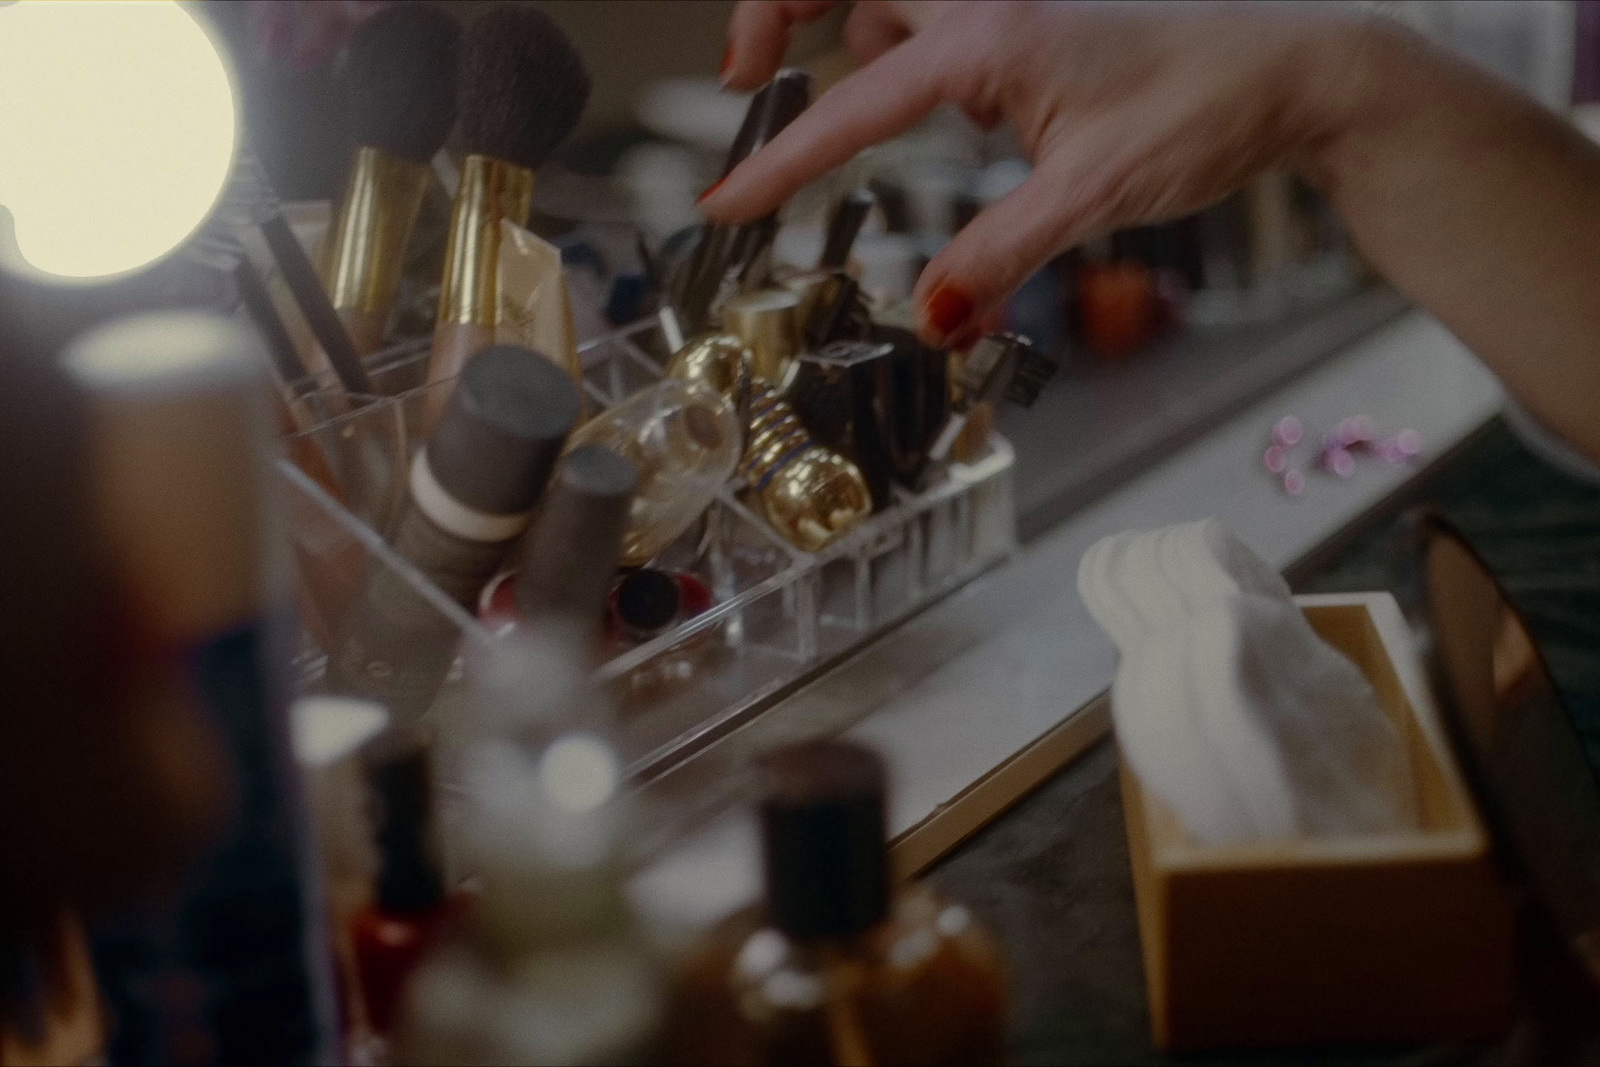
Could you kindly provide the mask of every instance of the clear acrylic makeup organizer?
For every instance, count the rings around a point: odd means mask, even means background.
[[[950,468],[948,476],[921,495],[897,489],[894,503],[819,553],[805,553],[788,544],[742,502],[734,487],[725,487],[699,523],[663,554],[676,565],[697,574],[715,598],[711,608],[645,643],[617,649],[595,674],[616,707],[616,732],[630,779],[654,777],[750,720],[780,694],[1011,555],[1017,548],[1011,446],[993,433],[984,456]],[[364,405],[337,415],[328,405],[350,403],[326,386],[305,399],[328,416],[313,428],[288,438],[291,456],[313,444],[344,484],[360,487],[343,503],[289,457],[280,462],[305,627],[297,667],[302,692],[323,692],[326,643],[367,568],[387,568],[400,576],[423,610],[442,614],[461,633],[461,652],[497,638],[394,553],[380,536],[402,493],[407,459],[420,444],[416,434],[428,391],[451,388],[449,380],[357,401]],[[581,344],[590,414],[662,378],[666,346],[653,317]],[[377,384],[419,381],[429,351],[425,340],[395,346],[369,361]],[[460,658],[429,714],[444,731],[448,705],[462,694]]]

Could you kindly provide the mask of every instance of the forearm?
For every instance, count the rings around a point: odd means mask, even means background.
[[[1440,319],[1495,371],[1531,413],[1592,459],[1600,461],[1600,150],[1567,123],[1495,81],[1396,32],[1366,30],[1342,76],[1344,114],[1326,140],[1308,152],[1305,171],[1330,197],[1360,249],[1393,284]]]

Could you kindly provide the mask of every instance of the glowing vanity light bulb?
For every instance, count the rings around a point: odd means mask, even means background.
[[[121,3],[25,1],[0,6],[0,208],[0,266],[23,265],[52,276],[86,279],[125,273],[157,260],[179,246],[203,221],[223,188],[232,160],[236,133],[234,93],[219,50],[193,15],[171,0],[131,0]]]

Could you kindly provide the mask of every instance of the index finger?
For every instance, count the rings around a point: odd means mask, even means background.
[[[799,189],[874,144],[903,132],[925,117],[944,98],[939,69],[927,37],[910,38],[838,83],[764,147],[743,162],[703,196],[700,207],[714,222],[735,223],[757,218],[774,210]]]
[[[816,21],[837,5],[837,0],[741,0],[734,8],[729,25],[729,42],[721,74],[724,85],[740,89],[753,89],[772,78],[782,63],[788,45],[790,29],[795,24]]]

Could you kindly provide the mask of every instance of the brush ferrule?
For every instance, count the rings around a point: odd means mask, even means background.
[[[459,190],[455,200],[441,289],[438,322],[492,327],[496,323],[498,298],[497,271],[501,221],[505,218],[523,226],[531,209],[535,175],[533,171],[486,155],[468,155],[463,165]]]
[[[358,148],[324,255],[323,276],[334,308],[386,316],[395,299],[404,263],[405,250],[427,186],[428,166],[365,146]]]

